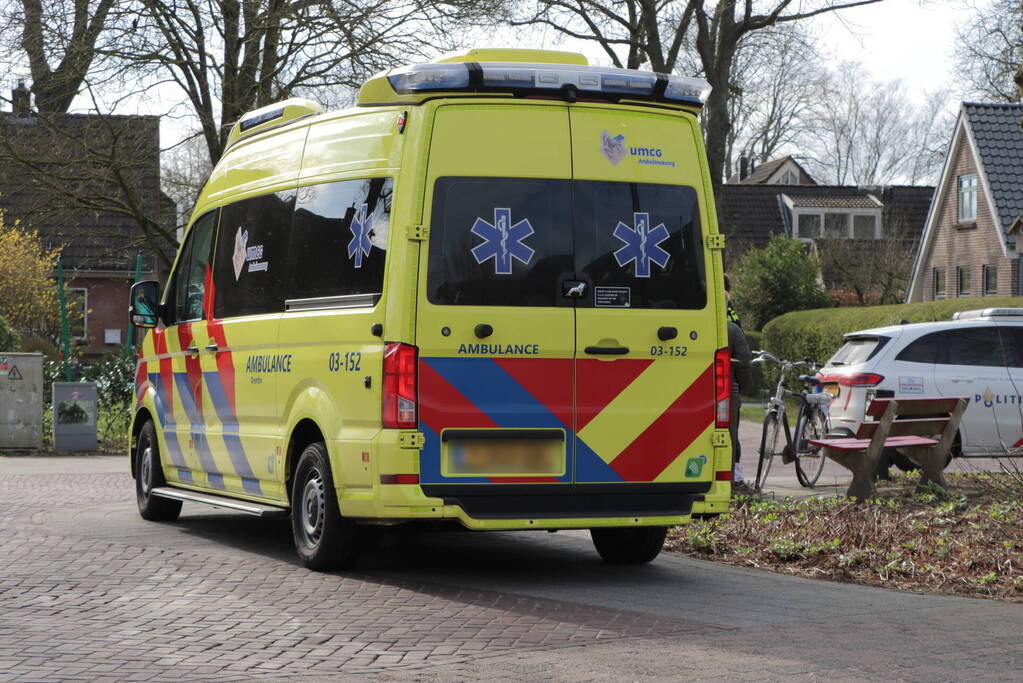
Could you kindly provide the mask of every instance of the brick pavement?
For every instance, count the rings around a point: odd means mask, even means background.
[[[1023,664],[1023,647],[1018,638],[1023,612],[1017,605],[909,594],[793,578],[668,556],[637,570],[601,564],[586,539],[574,533],[388,535],[359,571],[346,575],[309,573],[294,562],[286,523],[264,521],[187,504],[179,523],[151,524],[136,517],[131,478],[94,459],[29,464],[30,458],[0,460],[0,680],[213,680],[288,679],[331,680],[359,673],[400,680],[533,679],[604,680],[627,678],[763,679],[800,678],[942,680],[953,678],[1014,678]]]

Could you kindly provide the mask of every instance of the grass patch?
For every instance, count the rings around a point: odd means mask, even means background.
[[[935,489],[916,492],[917,475],[898,475],[890,482],[881,482],[877,498],[857,505],[843,498],[776,499],[755,495],[736,495],[731,513],[709,520],[694,520],[691,524],[673,529],[669,534],[668,549],[690,556],[809,577],[858,583],[921,592],[932,592],[1023,602],[1023,477],[1016,468],[997,473],[947,474],[951,493]]]

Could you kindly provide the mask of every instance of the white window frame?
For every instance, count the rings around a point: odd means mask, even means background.
[[[882,237],[881,218],[881,209],[875,211],[869,210],[842,211],[828,210],[813,208],[815,209],[792,209],[794,238],[806,242],[814,238],[798,236],[799,217],[804,216],[816,216],[818,220],[819,233],[824,236],[824,218],[825,214],[844,214],[846,219],[845,239],[854,239],[854,216],[874,217],[874,239],[879,241]]]
[[[958,176],[958,219],[960,223],[973,222],[977,221],[978,203],[978,174],[972,173]]]

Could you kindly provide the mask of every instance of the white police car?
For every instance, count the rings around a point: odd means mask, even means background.
[[[909,324],[846,333],[844,344],[819,372],[823,390],[835,396],[830,409],[831,432],[853,435],[864,420],[865,408],[873,398],[959,396],[969,397],[970,401],[959,430],[958,447],[953,450],[953,455],[984,456],[1023,451],[1023,308],[991,308],[957,313],[952,321]]]

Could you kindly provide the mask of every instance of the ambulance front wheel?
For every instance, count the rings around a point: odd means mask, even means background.
[[[319,571],[352,568],[358,557],[358,531],[355,524],[341,516],[325,445],[321,441],[307,446],[300,456],[293,481],[291,504],[291,515],[295,547],[300,560],[305,567]]]
[[[597,551],[606,562],[613,564],[643,564],[651,561],[658,556],[663,546],[667,532],[667,527],[633,527],[631,528],[594,528],[590,530],[592,540]]]
[[[178,518],[182,505],[181,501],[152,495],[152,490],[165,484],[154,423],[149,419],[143,426],[139,434],[136,451],[136,489],[138,509],[142,518],[151,521],[172,521]]]

